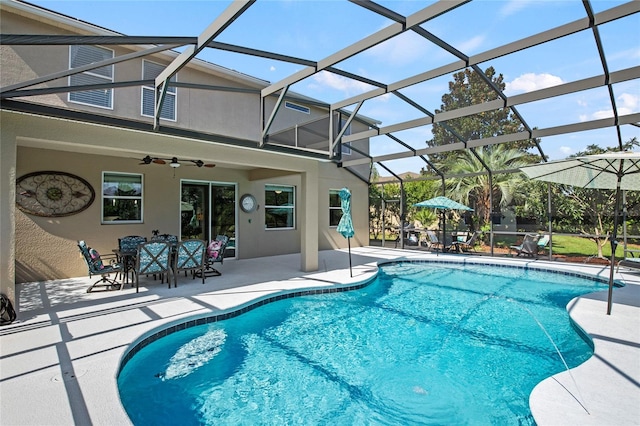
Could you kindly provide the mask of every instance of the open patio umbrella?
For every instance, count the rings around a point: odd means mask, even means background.
[[[445,214],[446,210],[454,210],[473,211],[473,209],[463,204],[459,203],[444,196],[438,196],[415,204],[412,206],[419,207],[423,207],[436,209],[440,209],[442,213],[442,228],[443,230],[442,247],[444,247],[445,241]]]
[[[524,167],[520,169],[530,178],[545,181],[586,188],[616,190],[616,198],[614,216],[614,227],[611,240],[611,257],[607,311],[607,315],[611,314],[613,280],[617,234],[622,190],[640,190],[640,152],[610,152],[608,153],[578,157]]]
[[[342,188],[339,193],[339,196],[341,200],[342,216],[337,227],[337,231],[344,237],[347,238],[348,243],[349,259],[350,275],[352,278],[352,268],[350,244],[350,238],[354,236],[355,232],[353,226],[351,215],[351,194],[348,188]]]

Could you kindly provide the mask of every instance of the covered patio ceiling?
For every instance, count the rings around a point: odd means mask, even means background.
[[[118,81],[107,84],[110,88],[154,83],[160,94],[171,84],[206,90],[239,90],[232,88],[204,86],[189,82],[169,83],[169,79],[190,61],[206,61],[265,80],[261,89],[252,90],[260,97],[263,108],[267,97],[277,98],[275,110],[264,109],[261,140],[256,146],[268,149],[298,149],[301,155],[317,156],[319,152],[346,168],[377,164],[382,175],[398,176],[409,171],[415,172],[429,163],[429,154],[467,149],[533,138],[540,140],[535,153],[553,160],[584,149],[589,145],[618,146],[640,135],[640,2],[596,1],[569,2],[563,1],[528,2],[451,0],[422,2],[378,1],[302,2],[314,25],[305,29],[298,26],[305,20],[296,2],[240,0],[234,1],[177,3],[193,17],[188,26],[196,33],[178,34],[183,25],[177,15],[161,24],[173,35],[123,35],[133,31],[70,14],[116,31],[100,29],[101,36],[60,36],[37,34],[0,34],[1,45],[55,45],[88,44],[137,46],[137,52],[112,59],[113,64],[171,48],[180,54],[154,81]],[[522,123],[523,131],[480,139],[462,140],[445,146],[427,147],[433,124],[506,108],[510,108]],[[488,82],[496,94],[494,100],[450,111],[438,112],[453,75],[469,67],[480,74],[489,67],[504,75],[507,88],[503,91]],[[271,122],[286,100],[312,101],[343,117],[345,121],[328,118],[301,126],[309,141],[292,147],[292,129],[271,131]],[[3,108],[17,108],[13,99],[72,90],[70,86],[43,88],[39,85],[80,71],[61,72],[0,88]],[[370,152],[339,158],[339,144],[356,141],[370,137]],[[356,114],[369,119],[370,131],[345,134],[341,131]],[[126,14],[127,2],[104,2]],[[162,131],[156,118],[155,131]],[[279,70],[272,75],[263,70]]]

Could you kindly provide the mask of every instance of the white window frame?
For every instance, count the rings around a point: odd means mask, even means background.
[[[266,184],[264,188],[265,200],[265,204],[264,208],[265,214],[265,223],[264,221],[265,230],[270,231],[288,230],[292,230],[296,229],[296,187],[292,185],[274,184]],[[291,209],[292,219],[292,226],[280,227],[268,227],[266,222],[267,218],[267,212],[271,209]],[[289,206],[287,205],[271,205],[267,204],[268,200],[267,193],[269,191],[278,191],[272,188],[291,188],[293,204]]]
[[[144,223],[144,175],[137,173],[130,173],[111,171],[102,171],[101,192],[101,224],[107,225],[118,224],[135,224]],[[135,177],[139,177],[140,183],[140,194],[128,196],[124,195],[108,194],[105,193],[105,176],[110,176]],[[105,212],[105,202],[111,202],[115,205],[118,200],[133,200],[135,205],[139,206],[140,216],[140,220],[105,220]]]
[[[72,92],[74,91],[69,92],[67,96],[68,102],[100,108],[104,109],[113,110],[114,100],[114,89],[99,89],[102,90],[108,91],[109,95],[109,106],[107,106],[75,99],[71,99],[79,93],[88,92],[92,91]],[[69,69],[72,70],[72,59],[74,55],[74,50],[82,48],[90,48],[99,49],[104,51],[111,52],[111,58],[114,58],[114,50],[99,46],[71,45],[69,48]],[[77,75],[85,75],[94,78],[102,79],[106,82],[113,82],[115,69],[113,63],[112,65],[105,66],[111,68],[111,77],[109,77],[95,73],[95,70],[91,70],[76,74]],[[68,85],[73,87],[72,80],[74,75],[68,76]],[[78,66],[83,66],[88,64],[82,64]]]
[[[165,96],[173,99],[173,117],[163,116],[164,107],[160,114],[160,119],[163,120],[175,122],[177,121],[177,87],[168,86]],[[156,93],[155,86],[145,85],[141,87],[141,115],[147,117],[154,117],[154,114],[145,114],[145,91],[152,91],[154,102],[152,110],[155,110],[155,99]],[[145,65],[150,64],[157,65],[163,69],[167,66],[148,60],[142,60],[142,80],[148,79],[145,73]],[[177,82],[177,74],[171,77],[170,82]],[[163,107],[167,105],[165,100]],[[155,74],[153,78],[158,77]]]
[[[310,108],[294,103],[289,101],[285,101],[285,108],[287,108],[301,113],[310,114]]]
[[[332,212],[336,210],[340,212],[340,219],[342,216],[342,208],[339,195],[340,191],[340,189],[329,189],[329,227],[332,228],[337,228],[339,221],[334,225],[331,224]],[[337,206],[332,206],[331,203],[332,195],[334,195],[335,194],[338,198],[339,202]]]

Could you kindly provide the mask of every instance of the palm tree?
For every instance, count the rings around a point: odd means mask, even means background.
[[[449,189],[454,197],[466,204],[474,207],[476,213],[480,218],[483,224],[489,222],[491,211],[491,194],[493,193],[494,203],[503,207],[509,205],[514,197],[515,191],[524,179],[521,173],[498,173],[492,175],[492,188],[490,184],[490,178],[482,162],[492,171],[516,169],[532,162],[532,155],[522,150],[506,148],[503,144],[484,147],[475,148],[475,153],[469,150],[460,151],[459,155],[442,165],[447,171],[447,175],[457,175],[472,174],[480,172],[486,173],[462,177],[456,180]]]

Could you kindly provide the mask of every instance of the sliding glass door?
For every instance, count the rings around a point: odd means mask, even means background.
[[[206,241],[210,241],[220,235],[226,235],[231,240],[224,257],[235,257],[236,203],[236,183],[182,181],[181,191],[181,239],[202,239]]]

